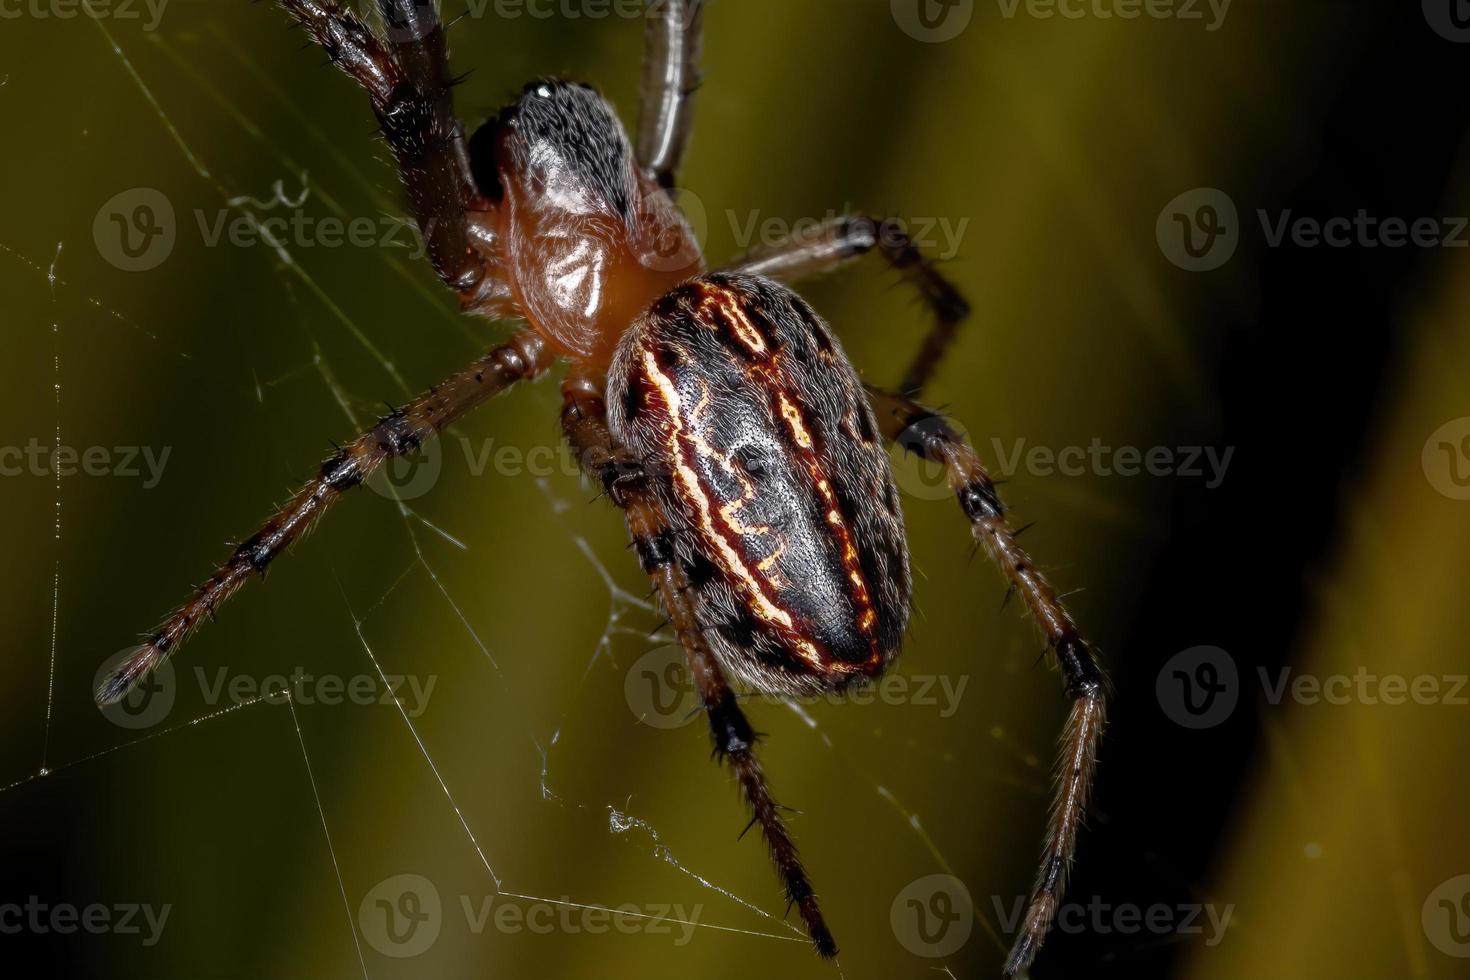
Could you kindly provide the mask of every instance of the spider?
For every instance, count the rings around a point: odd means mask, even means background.
[[[99,703],[114,703],[171,654],[253,575],[260,575],[338,500],[390,460],[413,452],[488,399],[565,361],[561,426],[584,471],[623,512],[636,553],[677,633],[721,762],[728,763],[761,830],[790,907],[796,906],[818,955],[834,958],[838,949],[754,751],[758,741],[731,684],[779,697],[838,691],[874,680],[894,661],[908,622],[911,582],[902,518],[886,447],[889,441],[942,465],[975,541],[997,563],[1044,633],[1072,703],[1061,745],[1058,785],[1033,896],[1005,968],[1012,975],[1030,964],[1056,912],[1090,787],[1104,713],[1104,675],[1057,596],[1016,540],[992,480],[972,449],[943,418],[916,402],[969,310],[965,301],[895,224],[858,214],[830,220],[815,234],[756,250],[721,270],[710,271],[672,195],[689,134],[700,59],[703,0],[648,0],[642,115],[632,141],[609,104],[590,86],[549,78],[527,84],[519,98],[467,138],[453,111],[446,31],[433,0],[377,0],[384,30],[376,32],[338,0],[280,0],[280,5],[368,95],[401,177],[434,270],[471,315],[524,322],[508,341],[387,417],[323,463],[319,472],[199,587],[96,692]],[[786,284],[845,264],[874,251],[918,289],[935,322],[897,391],[865,387],[826,323]]]

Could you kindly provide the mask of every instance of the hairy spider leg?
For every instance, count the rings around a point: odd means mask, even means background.
[[[415,453],[452,423],[519,381],[544,373],[551,361],[544,341],[533,331],[523,330],[458,373],[385,418],[323,463],[319,472],[252,536],[237,546],[230,557],[151,635],[144,646],[102,683],[95,696],[102,705],[119,701],[149,672],[161,664],[254,575],[264,577],[270,564],[293,545],[343,494],[361,484],[390,459]]]
[[[1106,680],[1094,657],[1053,589],[1016,541],[994,484],[973,450],[942,417],[912,400],[932,377],[970,309],[956,288],[929,262],[896,223],[856,214],[829,221],[812,234],[747,254],[734,265],[740,270],[790,282],[834,270],[875,249],[916,288],[936,319],[899,387],[902,394],[868,389],[884,436],[926,459],[943,465],[977,542],[1005,574],[1011,591],[1019,593],[1056,657],[1072,707],[1061,738],[1057,789],[1037,880],[1025,920],[1006,962],[1006,972],[1015,975],[1032,962],[1054,917],[1075,852],[1076,840],[1092,788],[1098,743],[1104,723]]]
[[[703,12],[706,0],[648,0],[642,87],[642,103],[636,142],[637,159],[645,175],[666,189],[674,187],[692,129],[694,99],[700,80],[699,70]]]
[[[701,627],[687,575],[675,558],[667,521],[650,490],[641,463],[615,444],[606,422],[606,405],[601,381],[587,374],[572,374],[563,385],[562,427],[586,474],[604,485],[612,501],[624,511],[628,529],[645,571],[651,577],[685,651],[688,666],[710,725],[716,758],[730,763],[755,821],[759,823],[789,904],[797,907],[817,952],[824,957],[836,957],[837,945],[822,916],[818,900],[754,752],[757,739],[709,645]]]
[[[915,288],[936,319],[897,389],[916,398],[933,376],[952,343],[963,320],[967,319],[971,308],[955,286],[935,268],[934,262],[924,256],[898,221],[857,214],[830,219],[809,235],[791,238],[767,248],[754,250],[736,260],[730,267],[741,272],[763,275],[789,284],[836,269],[875,250]]]
[[[1072,706],[1060,741],[1056,791],[1040,868],[1027,913],[1005,965],[1006,972],[1014,976],[1031,963],[1053,920],[1073,860],[1077,836],[1091,794],[1098,745],[1105,718],[1106,679],[1093,654],[1050,584],[1017,542],[992,479],[971,446],[942,417],[905,396],[869,388],[875,411],[884,434],[903,448],[946,468],[948,482],[971,526],[973,538],[1007,578],[1010,588],[1019,594],[1055,656]]]
[[[446,34],[433,3],[420,0],[379,0],[387,35],[381,40],[354,12],[335,0],[279,0],[280,4],[344,72],[367,92],[385,140],[392,151],[432,267],[443,282],[460,295],[463,305],[472,305],[489,273],[485,259],[471,244],[475,235],[467,215],[493,207],[478,193],[471,175],[463,131],[454,114]]]

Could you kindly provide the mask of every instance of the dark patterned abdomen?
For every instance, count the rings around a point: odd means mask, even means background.
[[[910,580],[900,509],[888,458],[857,375],[823,321],[796,294],[765,278],[714,273],[683,284],[659,300],[620,340],[611,370],[607,393],[613,436],[645,462],[673,527],[673,545],[698,591],[701,617],[716,654],[728,671],[755,689],[791,694],[837,689],[878,675],[896,654],[907,622]]]

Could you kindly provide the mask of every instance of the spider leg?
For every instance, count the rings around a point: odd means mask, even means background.
[[[673,187],[691,133],[694,97],[699,84],[699,68],[704,0],[647,0],[642,102],[636,148],[638,161],[644,174],[666,189]]]
[[[1058,784],[1040,870],[1027,914],[1006,964],[1006,973],[1014,975],[1031,963],[1052,921],[1063,890],[1092,785],[1098,741],[1104,723],[1106,678],[1065,607],[1025,551],[1016,543],[1016,533],[1009,527],[996,487],[972,448],[944,419],[905,396],[869,388],[876,415],[887,438],[947,469],[948,481],[971,525],[973,536],[1007,577],[1010,588],[1021,596],[1055,654],[1072,707],[1062,738],[1057,774]]]
[[[472,247],[465,211],[489,209],[489,202],[482,201],[471,177],[463,132],[454,114],[445,32],[432,0],[378,0],[388,36],[380,39],[357,15],[337,0],[279,0],[280,4],[326,52],[333,62],[367,91],[383,135],[394,156],[430,260],[438,276],[468,304],[487,273],[482,260]]]
[[[607,427],[602,383],[584,376],[570,376],[563,386],[562,426],[587,475],[602,482],[612,500],[624,511],[629,531],[645,572],[649,574],[679,638],[711,728],[716,757],[730,763],[754,818],[760,825],[790,905],[796,905],[818,953],[826,958],[837,955],[837,946],[822,917],[818,901],[753,750],[758,737],[739,706],[735,694],[710,649],[698,621],[695,600],[682,565],[676,561],[667,523],[650,490],[641,464],[614,443]]]
[[[731,267],[736,271],[764,275],[787,284],[836,269],[875,250],[916,289],[936,319],[898,388],[915,398],[929,382],[954,339],[961,322],[970,314],[970,307],[958,290],[926,259],[899,222],[859,214],[830,220],[808,235],[794,237],[770,247],[754,250],[738,259]]]
[[[323,463],[319,473],[251,537],[236,547],[231,557],[154,632],[148,642],[97,688],[96,699],[103,704],[119,701],[146,674],[167,659],[208,618],[254,574],[264,576],[270,564],[308,531],[317,519],[347,491],[361,484],[388,460],[417,452],[423,444],[472,410],[522,379],[533,378],[548,368],[551,358],[538,336],[527,329],[383,420]]]

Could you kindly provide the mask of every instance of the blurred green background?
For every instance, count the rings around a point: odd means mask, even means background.
[[[401,198],[363,97],[265,3],[187,0],[66,18],[66,3],[16,0],[0,8],[0,117],[6,137],[0,267],[7,353],[0,361],[0,446],[95,448],[93,470],[63,477],[6,455],[0,686],[0,904],[170,908],[162,933],[12,928],[0,906],[0,949],[40,953],[46,975],[142,977],[964,977],[996,975],[1034,865],[1064,702],[1031,628],[981,559],[936,474],[897,459],[916,570],[914,626],[894,684],[871,704],[751,705],[766,763],[843,950],[839,967],[818,962],[796,931],[726,773],[711,765],[703,723],[688,719],[619,517],[559,460],[555,380],[526,387],[470,417],[391,493],[360,491],[178,656],[172,686],[120,726],[91,705],[93,677],[298,484],[329,448],[506,334],[507,325],[468,321],[411,250],[381,243]],[[1220,23],[1176,17],[1046,17],[1002,1],[933,8],[937,36],[902,2],[723,0],[712,6],[686,199],[715,264],[753,243],[748,233],[860,207],[925,226],[976,311],[931,392],[994,463],[1033,550],[1107,660],[1119,688],[1092,828],[1083,836],[1073,902],[1103,912],[1051,937],[1035,976],[1461,977],[1470,915],[1463,705],[1268,702],[1257,671],[1450,677],[1463,670],[1470,508],[1439,452],[1468,435],[1465,253],[1449,248],[1272,248],[1254,213],[1442,217],[1469,208],[1458,90],[1467,55],[1416,4],[1237,1]],[[562,72],[597,84],[634,121],[643,25],[598,3],[476,4],[451,33],[460,115],[473,127],[533,76]],[[892,383],[922,334],[923,315],[888,271],[867,264],[804,288],[869,380]],[[1155,227],[1181,193],[1219,187],[1239,206],[1239,252],[1220,268],[1194,273],[1174,265]],[[1019,449],[1089,446],[1231,449],[1225,480],[1002,464]],[[1238,670],[1231,717],[1204,731],[1175,724],[1166,690],[1170,659],[1203,645],[1223,647]],[[404,705],[332,703],[322,677],[380,694],[382,672],[410,678]],[[281,244],[210,239],[219,221],[295,217]],[[255,687],[299,669],[315,678],[297,705],[249,703]],[[113,216],[171,230],[130,258]],[[626,906],[697,921],[689,930],[587,910]],[[334,245],[330,221],[369,221],[373,242]],[[1171,924],[1129,930],[1119,915],[1159,905]]]

